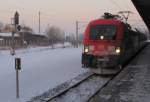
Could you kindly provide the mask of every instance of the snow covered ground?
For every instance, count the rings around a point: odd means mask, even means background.
[[[0,51],[0,102],[23,102],[28,100],[32,97],[41,94],[49,89],[56,87],[58,85],[71,79],[86,71],[87,70],[82,69],[81,66],[81,54],[82,48],[67,48],[63,49],[63,48],[56,49],[52,49],[44,47],[42,48],[37,48],[17,51],[17,53],[15,56],[11,56],[9,51]],[[16,87],[15,74],[15,69],[14,60],[16,57],[20,57],[22,61],[22,68],[20,72],[20,99],[16,99]]]

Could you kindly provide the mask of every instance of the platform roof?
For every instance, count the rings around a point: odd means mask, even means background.
[[[143,19],[149,30],[150,32],[150,0],[131,0],[135,6],[137,10]]]

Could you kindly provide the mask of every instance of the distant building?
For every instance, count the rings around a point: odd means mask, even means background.
[[[19,33],[22,40],[22,41],[28,45],[33,46],[45,46],[49,45],[49,42],[47,37],[43,35],[35,34],[28,32],[21,32]]]
[[[0,48],[7,48],[11,46],[12,44],[12,33],[0,33]],[[19,34],[14,34],[14,41],[15,47],[19,47],[20,45],[21,43],[22,45],[22,42],[20,38]]]
[[[49,45],[49,42],[47,37],[43,35],[31,34],[33,33],[27,32],[20,32],[16,34],[14,34],[14,40],[15,48],[21,48],[29,46],[45,46]],[[12,33],[0,33],[0,49],[9,49],[12,45]]]

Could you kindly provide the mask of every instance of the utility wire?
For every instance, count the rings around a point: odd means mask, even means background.
[[[127,9],[129,10],[127,11],[132,10],[128,3],[127,2],[123,2],[126,9]],[[132,1],[130,0],[124,0],[127,1]]]
[[[122,10],[124,10],[118,3],[113,0],[109,0],[110,2],[118,8]]]

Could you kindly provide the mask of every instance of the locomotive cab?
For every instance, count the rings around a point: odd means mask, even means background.
[[[123,53],[124,52],[122,47],[123,37],[123,33],[124,26],[122,22],[117,20],[95,20],[97,21],[92,21],[88,26],[84,34],[84,40],[83,42],[84,46],[82,56],[82,64],[84,68],[88,68],[96,73],[105,74],[113,74],[119,71],[120,70],[120,66],[122,62],[121,59],[121,57]]]

